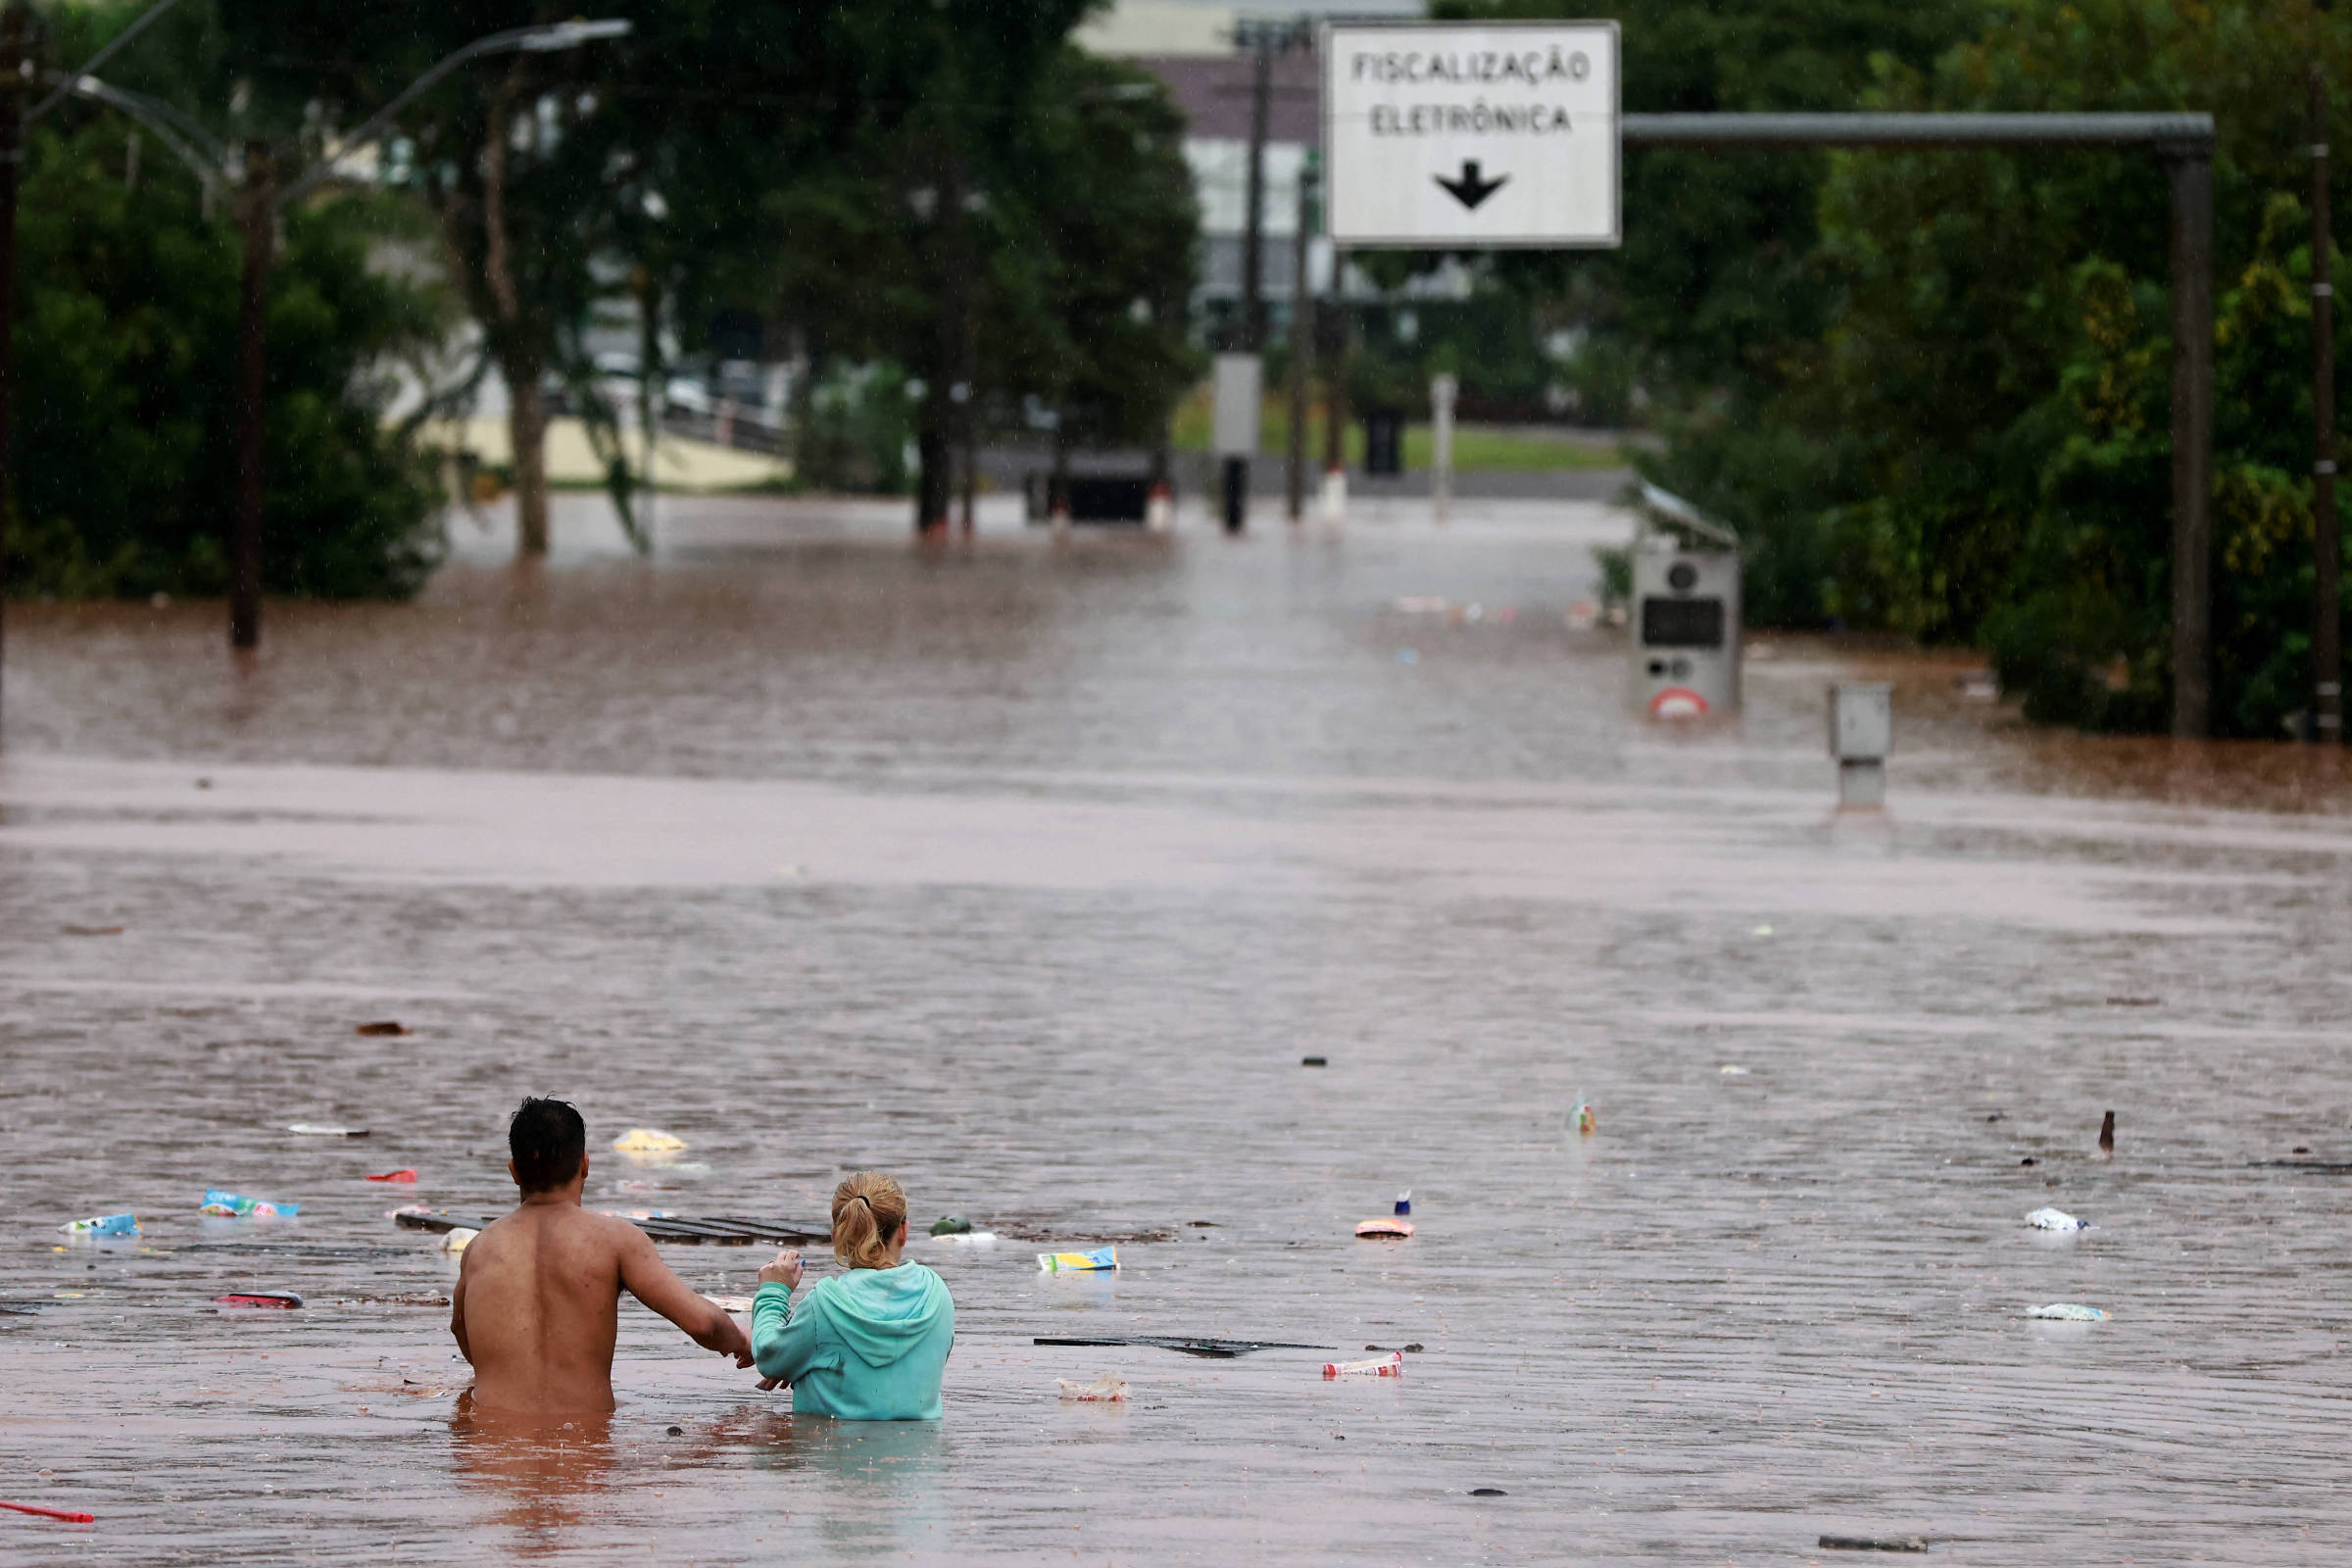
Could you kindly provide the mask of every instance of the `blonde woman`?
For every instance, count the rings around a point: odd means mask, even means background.
[[[922,1264],[902,1261],[907,1235],[907,1201],[898,1183],[885,1173],[856,1172],[837,1187],[831,1205],[832,1247],[845,1272],[817,1282],[795,1307],[790,1299],[804,1273],[799,1253],[788,1249],[761,1271],[753,1308],[752,1348],[763,1390],[790,1384],[796,1412],[864,1420],[940,1419],[942,1374],[954,1340],[955,1305],[941,1277]]]

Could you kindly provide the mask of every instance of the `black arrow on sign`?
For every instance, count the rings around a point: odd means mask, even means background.
[[[1459,177],[1452,179],[1435,175],[1436,182],[1446,189],[1468,210],[1475,210],[1490,196],[1507,182],[1507,175],[1489,180],[1481,178],[1481,163],[1476,160],[1464,160]]]

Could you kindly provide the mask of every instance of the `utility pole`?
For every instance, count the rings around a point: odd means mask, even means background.
[[[1348,419],[1347,385],[1352,319],[1345,295],[1346,254],[1336,242],[1331,246],[1332,348],[1325,369],[1326,415],[1324,437],[1324,477],[1320,507],[1325,522],[1344,521],[1347,490],[1346,441]]]
[[[1309,286],[1308,252],[1312,227],[1314,186],[1317,172],[1314,153],[1310,150],[1303,157],[1298,172],[1293,264],[1292,313],[1288,384],[1287,516],[1294,524],[1301,519],[1305,485],[1305,460],[1309,377],[1314,356],[1315,322],[1314,300]]]
[[[13,325],[16,216],[22,156],[21,118],[22,110],[24,10],[11,4],[0,18],[0,608],[5,606],[9,521],[13,511]]]
[[[255,137],[245,144],[243,208],[244,249],[240,303],[237,462],[238,487],[230,570],[231,647],[244,652],[257,648],[260,639],[266,369],[266,306],[275,223],[273,156],[268,142]]]
[[[2315,61],[2308,74],[2312,162],[2311,269],[2314,438],[2315,597],[2314,651],[2315,740],[2336,746],[2342,741],[2340,619],[2340,548],[2335,501],[2335,461],[2332,330],[2332,267],[2326,87],[2323,70]]]
[[[1271,25],[1261,23],[1249,30],[1253,50],[1250,130],[1248,154],[1239,350],[1251,358],[1263,355],[1264,310],[1261,287],[1264,188],[1264,153],[1267,137],[1275,36]],[[1225,529],[1232,534],[1244,531],[1251,465],[1248,456],[1228,456],[1223,465]]]

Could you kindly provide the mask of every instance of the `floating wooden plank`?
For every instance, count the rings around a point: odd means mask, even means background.
[[[746,1246],[761,1244],[794,1245],[830,1242],[830,1232],[797,1222],[739,1216],[701,1219],[667,1215],[640,1217],[621,1214],[658,1242],[687,1245]],[[394,1219],[403,1228],[443,1235],[456,1228],[485,1229],[502,1215],[470,1216],[433,1211],[402,1211]]]
[[[1230,1358],[1267,1348],[1298,1348],[1330,1350],[1336,1347],[1279,1342],[1247,1341],[1145,1335],[1137,1336],[1035,1337],[1032,1344],[1039,1346],[1076,1347],[1143,1347],[1162,1348],[1209,1358]]]

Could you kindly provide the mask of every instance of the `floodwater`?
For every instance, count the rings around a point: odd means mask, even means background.
[[[2352,1160],[2352,816],[2328,760],[2287,747],[2181,747],[2034,733],[1960,688],[1966,663],[1768,640],[1736,725],[1664,733],[1625,716],[1622,633],[1570,622],[1624,516],[1596,504],[1384,504],[1347,528],[1051,542],[991,504],[975,545],[912,549],[898,507],[663,500],[657,558],[631,561],[585,498],[562,504],[557,561],[517,577],[494,516],[415,607],[273,607],[257,667],[229,665],[218,607],[10,607],[0,877],[0,1496],[99,1515],[88,1527],[0,1513],[0,1562],[392,1561],[1808,1562],[1821,1535],[1929,1537],[1935,1561],[2324,1563],[2349,1552],[2346,1176],[2308,1163]],[[598,1204],[814,1218],[845,1169],[894,1170],[916,1207],[1067,1245],[1131,1236],[1115,1275],[1043,1276],[1031,1242],[911,1249],[950,1280],[960,1313],[942,1424],[864,1427],[804,1419],[637,1307],[624,1312],[616,1416],[547,1434],[468,1421],[444,1311],[390,1300],[446,1288],[451,1261],[385,1214],[405,1200],[478,1212],[505,1202],[503,1118],[525,1092],[571,1097],[589,1117]],[[1821,739],[1823,682],[1856,671],[1898,680],[1888,813],[1839,817]],[[1036,1347],[1067,1334],[1207,1335],[1422,1348],[1396,1381],[1325,1383],[1318,1350],[1203,1361],[1157,1349]],[[665,1249],[698,1289],[747,1295],[765,1250]],[[208,1185],[302,1203],[296,1221],[202,1221]],[[668,1167],[601,1152],[638,1124],[689,1141]],[[70,1243],[59,1221],[130,1208],[141,1240]],[[1061,1405],[1055,1378],[1126,1377],[1127,1407]],[[1387,1244],[1350,1235],[1409,1187],[1418,1235]],[[224,1290],[300,1291],[295,1313],[216,1308]],[[2097,1223],[2074,1237],[2025,1228],[2045,1202]],[[2051,1301],[2104,1307],[2097,1324],[2029,1320]],[[294,1137],[294,1121],[370,1128],[365,1141]]]

